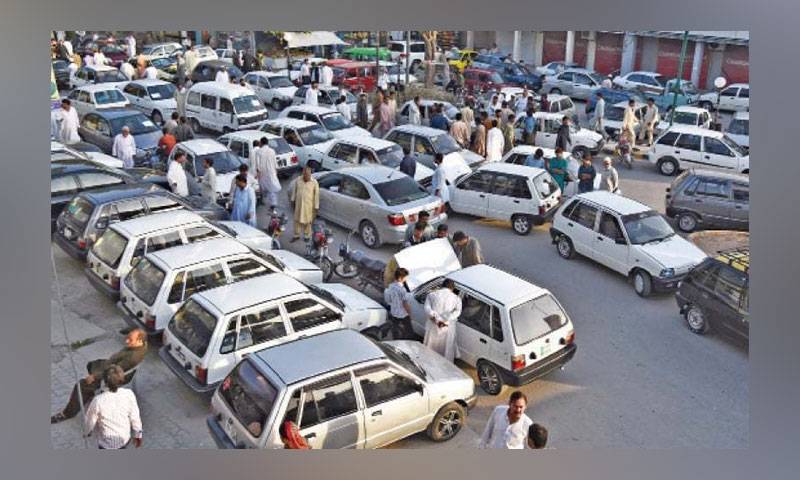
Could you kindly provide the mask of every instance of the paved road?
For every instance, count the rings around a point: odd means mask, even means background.
[[[552,447],[669,447],[746,448],[749,444],[748,354],[745,349],[717,336],[696,336],[687,330],[671,295],[640,299],[625,278],[582,257],[569,261],[560,258],[549,241],[548,225],[536,228],[528,237],[515,236],[508,225],[455,214],[448,222],[451,232],[462,229],[481,241],[487,262],[550,290],[562,303],[575,324],[578,352],[566,368],[522,388],[530,399],[529,416],[548,427]],[[136,386],[147,432],[146,446],[155,448],[214,447],[203,423],[208,410],[208,398],[192,394],[162,364],[153,350],[138,374]],[[86,361],[110,354],[120,348],[121,336],[115,332],[124,325],[113,304],[91,288],[82,273],[82,267],[54,247],[55,266],[59,277],[70,341],[88,339],[92,342],[73,351],[79,371]],[[495,398],[484,394],[478,389],[481,397],[467,420],[467,427],[454,441],[434,445],[421,434],[395,444],[391,448],[451,448],[475,445],[493,406],[506,401],[512,389],[506,388]],[[53,285],[51,401],[54,412],[65,403],[73,376],[59,315],[55,281]],[[663,212],[663,196],[668,180],[640,161],[632,171],[620,170],[624,193]],[[55,448],[81,447],[79,422],[71,421],[51,427],[51,441]],[[383,260],[393,253],[393,247],[368,252]],[[336,237],[333,253],[347,232],[332,225]],[[469,374],[476,378],[474,368],[459,364]],[[266,224],[265,210],[259,211],[260,224]],[[300,243],[285,245],[299,253]],[[357,239],[354,246],[364,248]]]

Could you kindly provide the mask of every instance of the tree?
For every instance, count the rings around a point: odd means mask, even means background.
[[[438,31],[422,31],[421,33],[425,46],[425,57],[426,67],[425,87],[428,88],[432,87],[435,70],[432,63],[435,57],[437,42]]]

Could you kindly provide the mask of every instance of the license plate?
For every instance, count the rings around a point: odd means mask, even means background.
[[[542,358],[546,356],[551,352],[551,348],[550,344],[544,344],[540,349],[540,357],[542,357]]]
[[[186,358],[184,354],[180,351],[175,350],[177,351],[175,351],[176,356],[180,358],[181,361],[185,362],[186,360]]]
[[[279,166],[281,167],[285,167],[287,165],[287,161],[285,160],[280,160],[278,163]]]

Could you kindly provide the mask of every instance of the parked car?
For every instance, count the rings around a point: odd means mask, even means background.
[[[311,165],[314,170],[318,169],[322,162],[322,157],[333,142],[334,138],[331,133],[318,123],[286,117],[267,120],[259,130],[284,138],[298,156],[300,168]]]
[[[404,240],[407,223],[415,222],[420,211],[426,210],[431,213],[430,224],[435,228],[438,224],[446,221],[445,207],[439,198],[431,195],[412,179],[399,171],[380,165],[373,165],[343,169],[332,172],[321,172],[313,174],[319,183],[320,207],[318,216],[351,230],[357,229],[364,244],[370,248],[378,248],[382,243],[401,244]]]
[[[643,71],[633,71],[623,75],[619,76],[613,79],[612,83],[618,88],[626,90],[637,90],[646,95],[651,94],[661,95],[665,90],[667,79],[664,75],[655,72]]]
[[[106,154],[111,154],[115,137],[122,132],[123,127],[127,126],[136,143],[136,153],[133,158],[135,166],[152,166],[159,162],[157,146],[162,134],[158,127],[148,118],[138,111],[129,109],[115,109],[113,110],[99,110],[88,113],[81,118],[78,132],[82,139],[97,146]]]
[[[555,75],[569,68],[582,68],[579,64],[573,62],[567,63],[563,61],[553,61],[541,66],[540,66],[535,69],[535,73],[541,76],[550,76]]]
[[[431,61],[430,66],[433,72],[432,75],[432,82],[434,86],[438,86],[445,87],[444,80],[444,67],[445,63],[440,61]],[[424,83],[427,76],[428,62],[418,64],[415,68],[413,64],[409,73],[413,73],[418,82]],[[452,71],[451,73],[451,79],[452,77]]]
[[[389,61],[381,61],[377,63],[382,67],[386,69],[389,85],[394,88],[400,90],[404,85],[417,83],[419,80],[411,71],[411,67],[409,67],[408,76],[408,82],[406,82],[406,74],[405,63],[400,63]]]
[[[535,145],[555,149],[557,132],[561,125],[564,115],[560,113],[553,113],[537,112],[533,114],[536,119],[536,130],[534,140]],[[595,155],[602,151],[604,143],[603,137],[598,133],[592,130],[576,127],[574,123],[570,127],[570,134],[572,141],[573,148],[572,153],[576,158],[582,158],[584,153],[588,152]],[[514,126],[515,130],[515,137],[519,142],[522,139],[525,116],[520,116],[515,122]]]
[[[96,191],[85,191],[73,197],[56,220],[55,243],[71,256],[80,260],[85,260],[88,251],[99,237],[103,234],[110,224],[160,212],[179,210],[189,210],[208,220],[225,220],[228,216],[227,210],[215,204],[210,204],[200,196],[180,197],[153,184],[135,184],[115,185],[111,189]]]
[[[82,163],[89,162],[104,167],[108,167],[116,169],[124,169],[124,164],[122,161],[115,157],[105,154],[95,145],[84,142],[76,142],[68,147],[58,142],[51,141],[51,163]]]
[[[288,176],[298,170],[299,166],[299,161],[298,156],[287,142],[281,137],[258,130],[242,130],[240,131],[228,133],[217,138],[217,142],[221,143],[238,156],[240,161],[249,165],[249,156],[254,141],[267,138],[269,147],[275,151],[277,163],[277,172],[279,176]]]
[[[692,243],[677,235],[662,216],[648,207],[631,199],[605,191],[596,191],[577,195],[566,201],[555,215],[550,232],[558,253],[562,258],[571,259],[578,253],[630,278],[638,295],[645,297],[654,292],[674,291],[691,268],[703,261],[706,255]]]
[[[726,131],[726,135],[741,147],[749,154],[749,112],[735,112],[730,122]]]
[[[443,107],[443,112],[447,119],[451,122],[455,121],[455,115],[461,111],[449,102],[427,99],[420,99],[420,103],[419,107],[421,124],[425,126],[429,126],[431,117],[433,112],[433,108],[435,104],[441,104]],[[398,125],[403,125],[409,123],[409,109],[414,100],[411,100],[404,103],[401,107],[398,114]]]
[[[338,86],[318,86],[318,106],[326,108],[333,109],[337,108],[335,102],[337,102],[340,95]],[[290,104],[293,105],[304,105],[306,93],[310,87],[305,85],[296,88]],[[351,112],[351,117],[356,118],[357,102],[356,97],[347,90],[346,97],[346,102]],[[369,108],[368,117],[372,119],[371,108]]]
[[[454,68],[458,69],[459,71],[463,71],[467,68],[471,66],[475,59],[480,53],[476,51],[471,49],[462,49],[459,53],[459,58],[448,61],[449,65]]]
[[[232,84],[225,84],[212,81],[193,84],[188,92],[185,105],[186,116],[195,132],[199,132],[203,127],[222,133],[235,130],[258,128],[268,117],[268,112],[257,96],[248,88]]]
[[[328,59],[317,57],[300,58],[292,57],[292,62],[288,69],[283,69],[276,72],[276,73],[287,77],[294,82],[298,82],[301,80],[300,75],[300,71],[303,63],[307,58],[309,67],[310,67],[315,63],[320,64],[326,62]]]
[[[70,80],[71,88],[75,88],[95,84],[105,84],[116,87],[121,88],[129,81],[118,69],[110,66],[105,66],[83,65],[76,72],[73,78]]]
[[[587,115],[591,114],[594,110],[598,99],[597,94],[602,94],[607,108],[611,105],[622,103],[626,105],[630,99],[634,99],[636,103],[643,104],[646,102],[645,98],[640,92],[623,90],[612,88],[606,88],[602,87],[596,91],[595,94],[588,99],[585,106],[585,112]]]
[[[469,67],[464,69],[463,73],[464,79],[464,89],[468,92],[475,94],[484,91],[500,89],[512,85],[506,82],[500,74],[494,70],[490,69],[486,69]]]
[[[474,64],[475,67],[486,68],[493,70],[500,74],[505,84],[511,85],[524,86],[534,91],[539,91],[542,86],[542,81],[541,76],[531,71],[525,66],[518,63],[508,62],[485,64],[479,63],[479,60],[485,56],[479,55]]]
[[[542,149],[544,159],[550,159],[555,157],[555,151],[551,148],[528,145],[516,145],[508,152],[504,156],[501,161],[505,163],[520,165],[524,165],[529,156],[533,156],[538,149]],[[561,198],[568,198],[578,193],[577,186],[578,170],[580,166],[580,161],[570,154],[567,158],[567,182],[561,193]],[[594,182],[594,189],[598,191],[601,187],[602,175],[596,175]]]
[[[531,382],[564,365],[572,359],[576,351],[574,327],[565,310],[549,291],[499,269],[483,264],[462,268],[449,242],[445,239],[435,239],[403,250],[394,255],[397,265],[411,272],[406,282],[411,294],[410,302],[412,327],[417,334],[423,335],[429,321],[423,306],[428,293],[441,287],[446,280],[453,280],[463,308],[456,324],[456,340],[459,360],[476,368],[480,387],[491,396],[501,393],[503,385],[520,386]]]
[[[75,108],[79,116],[82,117],[88,113],[100,110],[130,107],[130,103],[118,88],[105,84],[93,84],[73,89],[66,98],[70,100],[71,106]]]
[[[222,70],[226,71],[230,79],[238,81],[245,74],[237,67],[224,61],[216,59],[200,61],[192,71],[190,75],[191,82],[196,83],[214,81],[217,73]]]
[[[345,118],[341,113],[334,109],[318,106],[307,105],[295,105],[285,108],[278,116],[278,118],[291,118],[310,121],[318,124],[328,131],[336,138],[349,138],[353,136],[371,136],[370,132],[363,128],[356,126]]]
[[[174,56],[178,52],[183,52],[184,50],[183,46],[179,43],[175,42],[164,42],[162,43],[157,43],[145,45],[143,46],[140,54],[146,59],[151,61],[156,59]]]
[[[333,83],[335,85],[343,84],[352,91],[357,91],[362,89],[366,92],[370,92],[374,91],[376,86],[375,63],[365,62],[350,62],[348,63],[342,63],[338,64],[332,68],[334,74]]]
[[[604,129],[609,138],[615,141],[618,141],[624,118],[624,114],[625,110],[628,106],[628,101],[624,101],[606,107],[603,122]],[[635,115],[639,122],[633,129],[638,137],[642,119],[644,116],[647,105],[636,101],[633,106]]]
[[[702,228],[717,228],[733,230],[749,230],[749,176],[708,170],[690,169],[680,174],[667,189],[665,200],[666,214],[669,218],[675,218],[679,229],[685,232],[690,232]]]
[[[297,271],[281,268],[270,256],[270,251],[256,252],[232,238],[215,238],[204,242],[173,247],[146,254],[126,275],[120,289],[120,301],[117,305],[127,323],[134,328],[143,328],[149,335],[160,334],[181,305],[194,294],[224,285],[228,285],[258,276],[284,272],[290,276],[302,281],[321,282],[322,274],[319,268]]]
[[[674,103],[676,106],[691,105],[698,105],[699,93],[695,85],[690,80],[683,80],[671,79],[666,82],[665,90],[661,94],[647,93],[642,94],[646,99],[653,98],[654,102],[662,112],[666,112],[672,109]]]
[[[194,293],[178,310],[169,322],[164,334],[164,344],[158,355],[180,379],[196,392],[208,392],[214,390],[242,359],[274,346],[320,333],[345,328],[373,334],[386,322],[386,311],[381,305],[350,287],[339,284],[306,285],[284,274],[269,274]],[[305,357],[301,363],[311,360]]]
[[[396,143],[403,147],[408,147],[411,153],[415,158],[418,165],[423,165],[431,170],[435,170],[434,157],[436,153],[441,153],[444,157],[443,164],[451,164],[458,167],[459,173],[466,173],[466,169],[463,168],[462,163],[472,169],[476,168],[485,161],[483,157],[467,149],[463,149],[448,132],[424,126],[412,125],[408,124],[394,127],[383,138]],[[448,180],[452,181],[453,179],[448,174]],[[430,185],[423,183],[426,188]]]
[[[553,76],[545,77],[544,81],[541,86],[541,92],[551,94],[563,94],[576,99],[587,100],[593,96],[601,87],[604,77],[592,71],[578,68],[571,68],[563,71]]]
[[[394,142],[372,137],[352,137],[348,139],[336,139],[322,157],[321,170],[331,171],[361,165],[382,165],[397,170],[404,156],[402,148]],[[422,165],[418,165],[414,180],[419,180],[432,176],[433,171]]]
[[[357,61],[375,61],[377,56],[379,60],[387,61],[393,59],[389,49],[384,47],[350,47],[344,49],[341,54],[342,58]]]
[[[719,92],[710,92],[700,95],[698,102],[700,106],[709,110],[715,110],[718,105],[720,110],[735,111],[749,111],[749,96],[750,88],[749,84],[741,83],[736,83],[730,85]]]
[[[390,41],[388,45],[391,53],[391,59],[396,62],[399,59],[405,63],[407,57],[409,57],[409,63],[414,68],[425,60],[425,43],[422,41],[414,41],[408,42],[409,48],[410,51],[406,51],[406,41]]]
[[[70,87],[70,78],[71,74],[69,66],[69,62],[60,59],[56,59],[51,62],[56,82],[57,88],[66,89]]]
[[[232,49],[222,48],[218,48],[214,50],[217,56],[217,59],[224,62],[232,65],[234,64],[233,59],[236,53],[236,51]]]
[[[177,112],[177,106],[175,97],[176,89],[174,85],[162,80],[141,79],[132,81],[122,88],[122,92],[130,103],[131,107],[140,111],[151,118],[154,123],[161,126],[167,119],[171,118],[172,113]]]
[[[712,330],[749,343],[749,276],[750,254],[748,247],[734,250],[724,251],[707,259],[691,271],[684,280],[676,293],[677,303],[690,331],[699,334],[704,334]]]
[[[662,120],[657,124],[655,133],[658,135],[669,128],[671,119],[673,125],[677,124],[695,126],[704,129],[709,129],[711,126],[711,115],[709,111],[703,108],[684,105],[669,111],[662,115]]]
[[[749,173],[749,154],[722,132],[704,129],[698,127],[682,125],[674,125],[661,135],[644,155],[663,175],[671,176],[684,169],[692,167],[712,168],[730,172],[743,173]]]
[[[191,47],[191,51],[195,53],[197,59],[201,61],[215,60],[219,60],[217,55],[215,51],[210,46],[206,45],[195,45]]]
[[[97,50],[103,53],[103,54],[109,61],[111,66],[118,68],[128,57],[126,48],[114,42],[109,42],[107,38],[105,39],[91,40],[81,45],[74,51],[82,58],[86,55]]]
[[[269,105],[274,110],[279,111],[291,104],[297,88],[289,79],[286,75],[263,71],[247,72],[244,76],[245,81],[252,88],[258,97],[265,105]]]
[[[335,330],[292,341],[258,351],[244,358],[213,394],[207,425],[219,448],[255,448],[284,449],[279,433],[279,426],[287,421],[293,422],[312,449],[357,448],[379,448],[424,430],[433,441],[446,441],[454,437],[465,423],[466,411],[478,401],[471,378],[454,365],[417,342],[409,341],[375,342],[360,334],[347,330]]]
[[[449,206],[454,212],[503,221],[510,221],[514,232],[521,235],[529,234],[534,225],[541,225],[551,217],[559,205],[561,192],[557,184],[547,172],[542,169],[501,162],[484,164],[471,174],[463,177],[450,187],[450,197]]]
[[[546,94],[546,95],[550,107],[546,110],[541,107],[541,97],[539,96],[535,97],[535,103],[537,108],[537,112],[550,113],[558,113],[561,117],[566,116],[572,117],[574,126],[579,124],[578,119],[577,110],[571,98],[565,95],[556,93]]]

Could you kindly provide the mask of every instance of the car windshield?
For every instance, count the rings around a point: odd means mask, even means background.
[[[457,144],[453,137],[448,134],[442,134],[430,139],[433,145],[434,151],[443,155],[446,155],[453,152],[460,151],[461,147]]]
[[[550,333],[566,325],[567,321],[566,314],[551,295],[546,294],[510,309],[511,324],[516,344],[520,346]]]
[[[204,309],[201,305],[191,298],[179,308],[169,323],[168,327],[170,331],[176,338],[181,343],[192,352],[199,357],[203,357],[206,351],[217,323],[216,317]]]
[[[227,65],[225,68],[230,78],[236,78],[236,79],[240,78],[243,74],[243,72],[237,67],[233,65]],[[209,51],[214,52],[210,50],[209,48]]]
[[[719,139],[731,149],[736,152],[741,156],[747,156],[747,151],[743,147],[736,143],[736,142],[726,135],[724,135]]]
[[[135,295],[148,306],[152,306],[157,296],[165,277],[164,271],[154,264],[148,258],[144,258],[129,272],[125,279],[125,284],[131,291]]]
[[[749,135],[749,120],[739,119],[733,119],[729,125],[727,133],[737,135]]]
[[[137,135],[150,133],[158,131],[158,127],[149,119],[144,115],[140,113],[124,117],[114,118],[110,120],[112,128],[113,134],[121,133],[123,127],[126,126],[129,128],[132,135]]]
[[[217,174],[223,174],[235,171],[238,171],[239,167],[242,163],[238,156],[229,151],[225,150],[197,156],[194,161],[196,174],[198,178],[204,175],[205,171],[204,163],[204,159],[208,158],[213,160],[213,167]]]
[[[222,383],[219,389],[220,394],[241,424],[253,437],[260,437],[265,423],[273,408],[279,391],[247,360],[243,360],[236,368]]]
[[[405,45],[400,43],[391,43],[389,46],[389,50],[393,52],[398,52],[403,53],[405,50]]]
[[[291,87],[295,85],[289,80],[289,78],[281,76],[277,76],[273,77],[269,77],[269,83],[272,88],[276,88]]]
[[[70,217],[77,223],[84,226],[93,212],[93,206],[91,202],[81,197],[74,197],[64,209],[65,215]]]
[[[126,100],[120,91],[114,88],[110,89],[101,91],[96,91],[94,94],[95,102],[99,105],[103,105],[112,103],[125,102]]]
[[[318,125],[314,125],[299,130],[299,134],[304,145],[312,145],[328,141],[334,137],[329,132]]]
[[[658,84],[664,86],[666,81],[664,76],[659,74],[658,74],[654,76],[653,77]]]
[[[116,269],[127,246],[129,240],[112,229],[107,229],[94,244],[92,248],[93,254],[100,260],[112,268]]]
[[[121,46],[117,45],[106,45],[102,47],[101,51],[104,53],[125,53],[125,51]]]
[[[392,145],[376,152],[378,159],[381,164],[390,168],[398,168],[404,157],[402,148],[398,145]]]
[[[156,46],[145,46],[144,48],[143,46],[142,53],[143,55],[147,55],[152,54],[152,52],[158,47]]]
[[[595,82],[599,85],[603,83],[604,77],[596,73],[589,73],[588,76]]]
[[[638,245],[661,241],[676,235],[672,228],[661,215],[655,211],[652,210],[635,214],[625,215],[621,218],[631,244]]]
[[[618,121],[622,121],[624,117],[624,107],[612,106],[605,110],[605,117],[607,120]]]
[[[162,70],[167,68],[171,65],[176,63],[175,58],[160,58],[158,59],[153,59],[151,62],[155,68]]]
[[[239,97],[233,99],[234,110],[238,114],[243,114],[250,113],[258,111],[263,110],[263,105],[258,98],[254,95],[247,95]]]
[[[393,206],[400,205],[422,199],[428,196],[427,192],[419,186],[419,184],[410,177],[405,175],[401,177],[387,182],[374,184],[373,186],[380,196],[388,206]]]
[[[419,365],[411,359],[411,357],[404,352],[389,344],[372,340],[389,358],[400,365],[423,379],[427,378],[425,370]]]
[[[174,98],[176,91],[175,86],[169,83],[165,83],[147,87],[147,91],[151,99],[156,100],[161,100]]]
[[[341,310],[345,310],[345,304],[339,299],[329,291],[322,289],[314,285],[307,285],[309,290],[325,301],[333,305]]]
[[[335,103],[340,96],[340,90],[329,90],[328,92],[332,102]],[[346,93],[346,104],[353,104],[357,102],[356,97],[348,91]]]
[[[100,71],[96,72],[96,83],[119,82],[124,82],[128,80],[119,70],[110,70],[106,71]]]
[[[673,123],[678,124],[697,125],[697,114],[692,112],[676,111],[673,117]]]
[[[683,82],[682,83],[682,87],[685,94],[694,95],[698,94],[699,93],[695,85],[690,81],[685,81]]]
[[[340,113],[336,112],[334,113],[330,113],[320,116],[321,120],[323,124],[327,129],[331,131],[335,131],[344,129],[352,127],[352,124]]]

